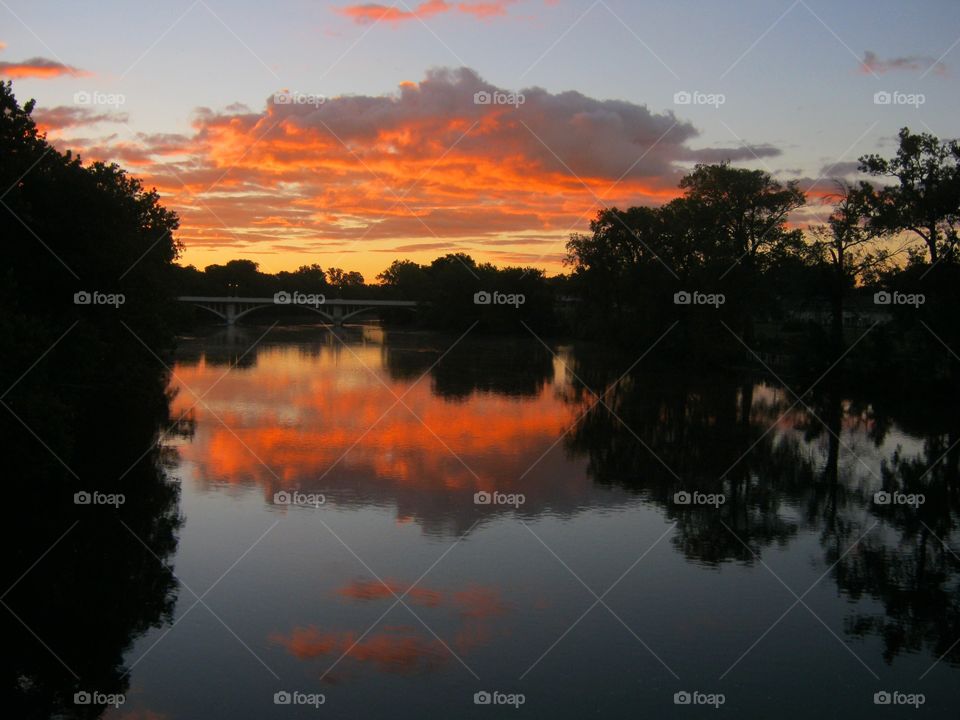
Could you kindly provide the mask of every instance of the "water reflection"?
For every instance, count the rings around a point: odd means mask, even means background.
[[[474,674],[528,690],[544,714],[559,717],[661,706],[661,694],[640,700],[615,695],[640,667],[649,693],[661,693],[665,671],[619,624],[592,626],[590,616],[552,651],[593,600],[576,579],[600,592],[665,532],[661,556],[648,558],[609,599],[622,621],[687,676],[702,662],[710,682],[781,613],[771,570],[797,581],[808,566],[832,591],[818,600],[817,613],[869,667],[906,663],[942,694],[960,660],[960,564],[956,535],[960,470],[960,423],[947,397],[920,400],[902,388],[861,390],[852,379],[821,384],[800,400],[778,382],[739,374],[678,373],[646,368],[588,346],[545,347],[534,338],[509,340],[390,332],[369,325],[333,331],[310,328],[239,328],[183,341],[172,375],[88,405],[65,441],[43,449],[24,427],[8,424],[8,468],[24,490],[6,513],[18,541],[5,568],[5,704],[18,717],[215,717],[269,716],[275,676],[335,692],[342,708],[363,707],[373,716],[395,712],[395,699],[428,686],[438,707],[456,707],[472,698]],[[236,689],[229,697],[192,685],[177,659],[187,655],[217,667]],[[218,591],[208,624],[177,601],[180,576]],[[801,630],[764,641],[797,662],[824,654]],[[121,508],[73,505],[73,493],[87,488],[127,495]],[[751,656],[736,681],[775,691],[779,678]],[[73,702],[80,691],[130,696],[119,712]],[[323,493],[323,510],[274,503],[278,490]],[[718,506],[678,504],[683,492],[724,497]],[[513,505],[474,501],[484,491],[524,497]],[[582,701],[564,693],[588,685],[606,690]],[[853,661],[823,660],[823,673],[837,675]],[[517,679],[548,648],[547,660],[521,682]],[[12,393],[9,401],[28,416],[27,397]],[[167,428],[163,445],[156,444],[157,427]]]
[[[870,615],[858,614],[848,622],[848,631],[857,635],[873,633],[883,638],[885,659],[889,662],[899,653],[928,649],[934,657],[953,663],[960,662],[960,558],[954,548],[958,501],[956,442],[948,434],[927,436],[921,453],[910,455],[897,448],[881,467],[883,490],[890,497],[915,498],[914,504],[870,504],[871,511],[882,524],[883,532],[865,540],[856,556],[843,558],[837,566],[837,584],[854,598],[867,594],[881,601],[885,612]]]
[[[815,611],[870,668],[906,668],[944,698],[960,658],[960,570],[956,534],[960,469],[960,423],[947,398],[919,400],[902,388],[862,390],[853,378],[819,386],[801,400],[772,380],[738,374],[676,373],[641,366],[623,375],[631,361],[588,346],[554,346],[555,356],[536,340],[449,337],[360,326],[332,331],[298,328],[241,328],[183,341],[170,381],[169,417],[162,376],[153,388],[109,394],[87,409],[63,447],[51,439],[51,450],[66,461],[75,478],[23,428],[8,426],[10,470],[25,490],[6,515],[18,540],[5,570],[5,704],[17,717],[270,716],[276,675],[307,690],[329,690],[341,709],[362,708],[372,717],[395,712],[397,699],[429,687],[411,716],[439,707],[472,710],[473,673],[537,697],[536,712],[559,718],[661,708],[667,671],[615,620],[604,626],[591,615],[563,636],[593,600],[564,564],[600,593],[675,523],[656,551],[608,599],[620,618],[684,676],[708,685],[794,601],[770,573],[783,574],[797,594],[822,575]],[[857,666],[849,653],[809,641],[809,625],[784,631],[785,620],[735,672],[741,686],[777,695],[780,678],[759,655],[765,648],[809,669],[823,658],[821,682]],[[208,588],[226,571],[211,608],[228,628],[178,602],[178,577]],[[213,692],[181,671],[182,657],[193,657],[231,679],[232,695]],[[127,494],[121,509],[73,506],[73,493],[87,487]],[[73,704],[75,692],[125,693],[132,699],[119,711]],[[280,490],[323,493],[324,509],[278,505],[273,495]],[[682,491],[725,496],[717,507],[677,504]],[[516,506],[474,502],[482,491],[525,496]],[[644,696],[616,694],[641,674]],[[876,502],[878,491],[899,498],[923,498],[923,502]],[[162,448],[154,442],[158,423],[169,428]],[[765,702],[741,699],[741,708],[767,710]],[[517,680],[547,649],[546,659],[527,677]],[[581,698],[585,686],[603,689]]]
[[[130,693],[132,660],[127,654],[137,638],[172,621],[177,595],[177,583],[169,563],[177,548],[177,534],[181,524],[178,505],[179,488],[168,475],[178,458],[156,445],[157,432],[166,415],[163,390],[167,377],[155,377],[153,398],[145,387],[103,398],[98,404],[86,408],[82,423],[73,428],[72,446],[43,447],[25,428],[11,430],[7,438],[15,452],[11,478],[18,477],[18,500],[6,505],[5,523],[14,543],[4,564],[3,630],[4,644],[4,707],[10,717],[22,718],[97,718],[108,708],[95,697]],[[120,506],[74,505],[74,493],[85,490],[124,495],[125,502]],[[47,453],[63,460],[56,473],[40,459]],[[94,699],[90,704],[76,704],[77,694],[89,693]]]
[[[605,401],[593,405],[566,440],[569,448],[590,458],[588,474],[599,483],[621,486],[660,506],[678,526],[673,542],[692,560],[711,564],[733,559],[749,561],[757,549],[773,544],[784,544],[797,533],[801,521],[783,507],[798,502],[812,484],[815,467],[801,435],[795,431],[800,413],[788,409],[786,392],[748,379],[636,373],[599,389]],[[687,507],[673,502],[677,492],[723,494],[725,501],[718,509],[711,506]]]
[[[203,487],[242,486],[259,488],[267,505],[281,488],[324,493],[333,506],[392,508],[398,522],[416,522],[425,533],[453,538],[498,514],[532,518],[641,503],[658,509],[677,526],[670,541],[688,560],[712,568],[731,562],[755,567],[769,548],[788,548],[805,532],[819,533],[824,569],[851,602],[868,595],[882,603],[884,613],[850,615],[846,629],[851,636],[882,636],[886,658],[922,648],[953,663],[958,659],[957,556],[950,548],[956,520],[958,452],[951,412],[925,412],[889,397],[866,399],[838,384],[827,384],[799,400],[787,389],[767,380],[739,375],[672,373],[636,369],[621,377],[625,365],[592,348],[559,347],[555,356],[535,340],[465,341],[449,349],[457,339],[367,327],[311,338],[303,329],[286,330],[244,354],[254,334],[188,343],[175,370],[182,387],[173,408],[197,434],[180,449]],[[380,669],[426,670],[450,660],[422,628],[403,626],[360,640],[355,629],[304,625],[276,633],[272,639],[299,657],[336,658],[350,648],[351,663],[363,658]],[[477,506],[472,495],[482,490],[524,494],[526,502],[519,507]],[[389,602],[395,596],[377,582],[339,593],[360,602]],[[923,506],[877,505],[874,492],[924,494]],[[680,491],[724,496],[720,507],[679,505],[674,499]],[[439,603],[441,598],[419,590],[414,601]],[[486,636],[486,629],[462,629],[473,639]]]
[[[365,669],[393,674],[415,675],[433,672],[445,667],[457,657],[468,657],[475,648],[489,644],[498,630],[494,620],[508,612],[509,607],[496,588],[480,586],[472,583],[460,588],[448,590],[406,585],[386,577],[382,580],[354,580],[336,591],[341,600],[376,606],[380,613],[401,596],[411,606],[419,609],[417,614],[408,616],[411,624],[381,626],[366,633],[351,629],[322,629],[314,625],[295,627],[286,634],[276,633],[270,638],[297,658],[307,661],[317,660],[316,669],[320,680],[336,684]],[[453,628],[448,641],[432,633],[429,626],[417,621],[425,608],[427,622],[434,622],[434,616],[445,614],[454,616]]]
[[[554,378],[555,360],[547,348],[529,338],[505,338],[495,343],[467,337],[450,347],[439,345],[425,352],[422,339],[395,333],[389,337],[384,349],[384,364],[392,379],[413,381],[429,370],[433,391],[443,398],[464,400],[476,393],[494,393],[510,397],[535,397],[541,394],[546,384]]]
[[[414,519],[431,532],[461,533],[474,523],[478,514],[506,512],[507,508],[475,506],[472,496],[478,492],[524,493],[526,501],[519,512],[572,512],[591,503],[596,491],[589,482],[566,483],[549,471],[556,458],[538,460],[554,446],[578,410],[558,392],[563,378],[555,380],[555,359],[532,338],[507,355],[498,343],[465,342],[446,352],[456,338],[390,337],[355,336],[306,345],[263,343],[246,355],[250,365],[232,371],[214,358],[227,358],[218,347],[210,353],[188,349],[174,370],[181,389],[172,412],[197,428],[197,438],[181,448],[185,460],[196,465],[200,482],[212,486],[231,484],[259,486],[267,502],[281,489],[320,493],[336,505],[396,506],[398,519]]]
[[[637,373],[600,387],[605,401],[592,407],[568,437],[569,448],[590,458],[588,472],[598,483],[622,485],[660,507],[677,522],[676,546],[692,561],[711,564],[734,560],[751,564],[760,560],[765,546],[784,546],[804,527],[820,531],[824,563],[840,590],[853,601],[867,595],[882,602],[883,613],[853,615],[845,625],[851,636],[880,635],[888,664],[900,652],[928,649],[933,658],[955,663],[960,659],[960,557],[952,547],[957,520],[960,456],[955,413],[928,406],[925,413],[906,397],[898,404],[883,397],[878,405],[847,395],[835,383],[801,400],[785,389],[749,378],[720,376],[703,377]],[[691,490],[724,494],[726,502],[718,508],[691,508],[673,502],[676,491]],[[924,434],[923,440],[905,433],[904,426]],[[585,376],[598,374],[585,367]]]

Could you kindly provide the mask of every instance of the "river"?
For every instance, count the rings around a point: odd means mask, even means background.
[[[523,338],[458,337],[370,326],[336,330],[310,326],[233,328],[182,339],[170,377],[173,414],[182,420],[164,436],[169,475],[180,487],[177,546],[163,561],[174,579],[174,605],[167,619],[139,632],[122,656],[130,680],[123,706],[106,711],[107,718],[460,718],[709,717],[718,708],[737,718],[914,716],[953,717],[957,707],[960,625],[957,541],[956,439],[941,420],[830,390],[797,397],[790,385],[771,377],[650,371],[595,348]]]

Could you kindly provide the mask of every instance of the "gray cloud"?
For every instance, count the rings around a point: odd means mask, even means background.
[[[861,72],[880,75],[895,70],[918,72],[924,73],[930,70],[943,76],[947,71],[947,66],[943,63],[934,58],[926,56],[909,56],[890,58],[885,60],[878,57],[874,52],[867,50],[861,63]]]

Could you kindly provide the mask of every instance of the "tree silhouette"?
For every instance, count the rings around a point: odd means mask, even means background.
[[[946,260],[952,261],[956,259],[960,213],[960,144],[956,140],[942,141],[928,133],[913,134],[905,127],[899,131],[899,145],[896,155],[889,160],[873,154],[860,157],[860,170],[875,176],[893,179],[895,184],[874,190],[868,184],[863,184],[864,191],[872,202],[873,226],[883,231],[912,232],[925,243],[931,265]]]
[[[843,348],[844,297],[866,276],[876,277],[891,257],[890,252],[875,245],[875,240],[883,233],[869,223],[870,211],[870,196],[851,184],[840,182],[838,186],[838,198],[837,203],[826,224],[811,228],[811,252],[813,261],[827,268],[828,276],[827,283],[831,309],[831,336],[834,352],[840,352]]]

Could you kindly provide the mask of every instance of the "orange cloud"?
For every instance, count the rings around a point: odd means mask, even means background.
[[[383,21],[394,22],[419,18],[428,18],[439,13],[446,12],[451,9],[451,5],[443,0],[427,0],[422,2],[414,10],[404,10],[394,6],[389,6],[373,3],[348,6],[339,10],[340,13],[361,24]]]
[[[66,75],[76,77],[83,77],[90,76],[89,72],[52,60],[40,57],[35,57],[19,62],[12,62],[0,61],[0,76],[15,79],[31,78],[38,79],[47,79]]]
[[[602,205],[659,204],[676,196],[679,177],[688,163],[721,159],[746,160],[778,154],[777,148],[761,146],[723,150],[690,147],[700,132],[690,123],[632,102],[593,99],[577,92],[552,93],[536,87],[514,92],[488,84],[470,68],[431,70],[420,83],[403,82],[394,95],[325,98],[289,93],[269,98],[264,110],[197,111],[191,135],[138,135],[127,138],[63,139],[58,143],[82,152],[85,157],[133,164],[149,186],[156,186],[167,204],[180,213],[186,261],[200,265],[255,253],[268,270],[289,269],[319,255],[326,264],[346,264],[340,255],[358,253],[348,264],[373,277],[388,263],[382,254],[400,247],[422,247],[409,256],[425,262],[443,251],[444,244],[484,259],[506,256],[558,262],[569,232],[582,229]],[[552,245],[524,245],[524,235],[552,236]],[[511,241],[512,247],[493,250],[485,243]]]
[[[366,24],[382,21],[394,23],[416,19],[426,19],[439,14],[455,11],[483,19],[506,14],[506,7],[515,3],[518,0],[495,0],[483,2],[448,2],[444,0],[424,0],[411,10],[375,3],[358,4],[342,8],[337,11],[360,24]]]
[[[39,129],[44,132],[63,130],[69,128],[106,123],[126,123],[129,119],[127,113],[97,112],[88,107],[77,106],[59,106],[47,109],[36,109],[32,115]]]
[[[512,4],[516,0],[501,0],[493,2],[459,3],[457,7],[459,11],[483,19],[506,14],[506,6]]]

